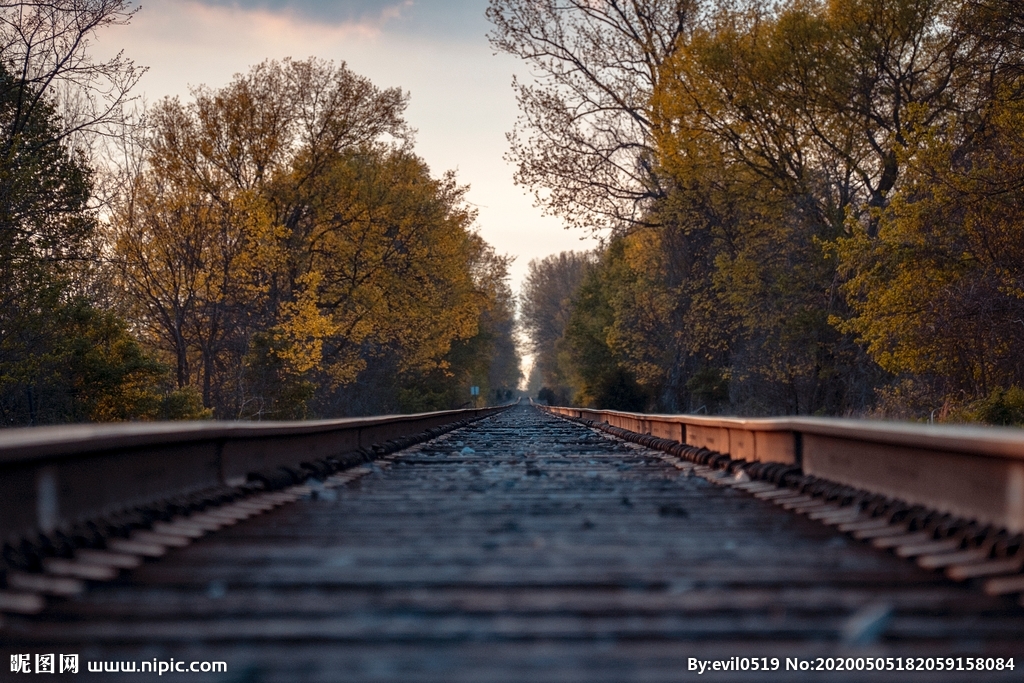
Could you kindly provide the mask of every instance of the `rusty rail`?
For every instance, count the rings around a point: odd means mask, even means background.
[[[60,527],[138,505],[219,486],[237,486],[259,473],[368,450],[383,443],[443,426],[484,417],[504,409],[500,407],[320,421],[248,423],[235,422],[148,423],[62,426],[0,430],[0,543],[40,531],[46,533]]]
[[[553,414],[601,423],[729,455],[732,459],[750,462],[774,462],[799,466],[806,474],[1004,528],[1015,533],[1024,532],[1024,430],[1010,428],[914,424],[851,419],[802,417],[758,419],[646,414],[575,408],[541,407]]]

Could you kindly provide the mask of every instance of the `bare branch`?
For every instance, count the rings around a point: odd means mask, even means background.
[[[5,146],[12,144],[40,106],[52,107],[60,117],[63,126],[53,143],[66,144],[69,149],[87,150],[92,136],[116,135],[125,122],[125,112],[132,100],[130,93],[146,70],[120,53],[105,61],[96,61],[88,52],[96,32],[107,26],[128,24],[136,11],[128,0],[44,0],[17,2],[0,0],[0,62],[19,82],[21,98],[12,116],[2,122]]]
[[[506,158],[517,166],[515,182],[532,189],[539,204],[571,225],[597,231],[622,229],[645,222],[651,201],[664,195],[651,161],[654,155],[651,131],[650,99],[656,87],[662,63],[673,53],[680,38],[692,25],[698,0],[602,0],[492,0],[486,14],[495,27],[489,37],[494,48],[525,60],[535,75],[535,83],[513,82],[522,115],[508,137],[511,148]]]

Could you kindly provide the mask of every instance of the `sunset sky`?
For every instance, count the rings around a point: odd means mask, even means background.
[[[398,86],[412,94],[406,117],[417,132],[415,149],[430,164],[434,176],[455,168],[460,182],[471,185],[469,200],[478,208],[480,233],[501,253],[514,255],[513,286],[517,290],[530,259],[564,250],[590,248],[594,243],[580,232],[564,230],[559,220],[543,216],[523,189],[512,184],[512,167],[501,158],[507,148],[506,135],[518,113],[510,84],[513,73],[528,74],[523,65],[507,55],[494,55],[485,37],[490,27],[484,15],[488,0],[405,0],[401,2],[288,0],[159,0],[145,3],[129,26],[109,29],[99,35],[95,49],[98,55],[123,48],[137,63],[150,67],[139,88],[150,103],[172,94],[187,99],[190,85],[223,86],[236,74],[265,59],[319,57],[344,62],[382,88]]]

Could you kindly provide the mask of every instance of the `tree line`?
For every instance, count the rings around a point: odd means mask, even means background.
[[[509,258],[499,255],[474,231],[475,215],[453,173],[435,177],[413,148],[413,133],[403,118],[408,96],[399,89],[380,89],[345,66],[313,58],[263,62],[221,88],[198,87],[187,100],[164,99],[140,114],[130,92],[143,71],[121,55],[104,63],[90,59],[87,48],[97,29],[131,20],[129,3],[119,0],[62,0],[0,6],[0,276],[5,284],[0,309],[0,424],[13,425],[105,420],[182,418],[283,419],[452,408],[470,403],[469,385],[481,386],[481,400],[507,399],[519,382],[519,360],[513,339],[514,301],[508,282]]]
[[[1024,15],[1013,0],[785,0],[776,3],[736,0],[645,0],[618,2],[491,0],[494,46],[528,60],[540,78],[517,86],[521,116],[510,138],[519,182],[533,188],[548,211],[607,236],[596,253],[568,253],[533,262],[523,293],[523,317],[548,399],[619,408],[771,414],[873,415],[1024,423]]]

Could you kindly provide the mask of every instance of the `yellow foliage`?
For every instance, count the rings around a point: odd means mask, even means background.
[[[319,271],[310,271],[297,278],[298,294],[294,301],[283,302],[281,309],[282,322],[278,325],[290,343],[278,352],[279,357],[286,362],[293,373],[302,374],[320,366],[323,359],[323,341],[338,333],[339,326],[320,310],[320,287],[324,277]]]
[[[1024,277],[1024,222],[1019,211],[1024,198],[1024,102],[996,99],[982,115],[989,122],[983,132],[965,145],[955,143],[947,130],[929,130],[912,140],[904,154],[909,180],[881,216],[878,239],[871,239],[861,231],[840,243],[839,255],[851,275],[846,288],[857,314],[844,328],[859,334],[874,358],[890,372],[943,376],[950,384],[946,390],[967,390],[971,396],[984,396],[997,387],[1008,387],[1022,380],[1020,358],[1024,356],[1024,307],[1021,288]]]
[[[342,67],[315,60],[265,62],[219,91],[201,87],[190,104],[168,99],[154,110],[146,164],[112,221],[113,248],[134,320],[152,346],[162,350],[177,371],[178,386],[202,385],[204,402],[225,416],[305,413],[281,402],[309,400],[311,380],[327,388],[351,384],[374,358],[387,358],[397,373],[443,370],[453,342],[473,338],[490,295],[478,289],[473,270],[479,244],[470,230],[474,215],[463,203],[464,191],[449,174],[437,180],[404,143],[408,133],[400,114],[406,100],[399,90],[380,91]]]

